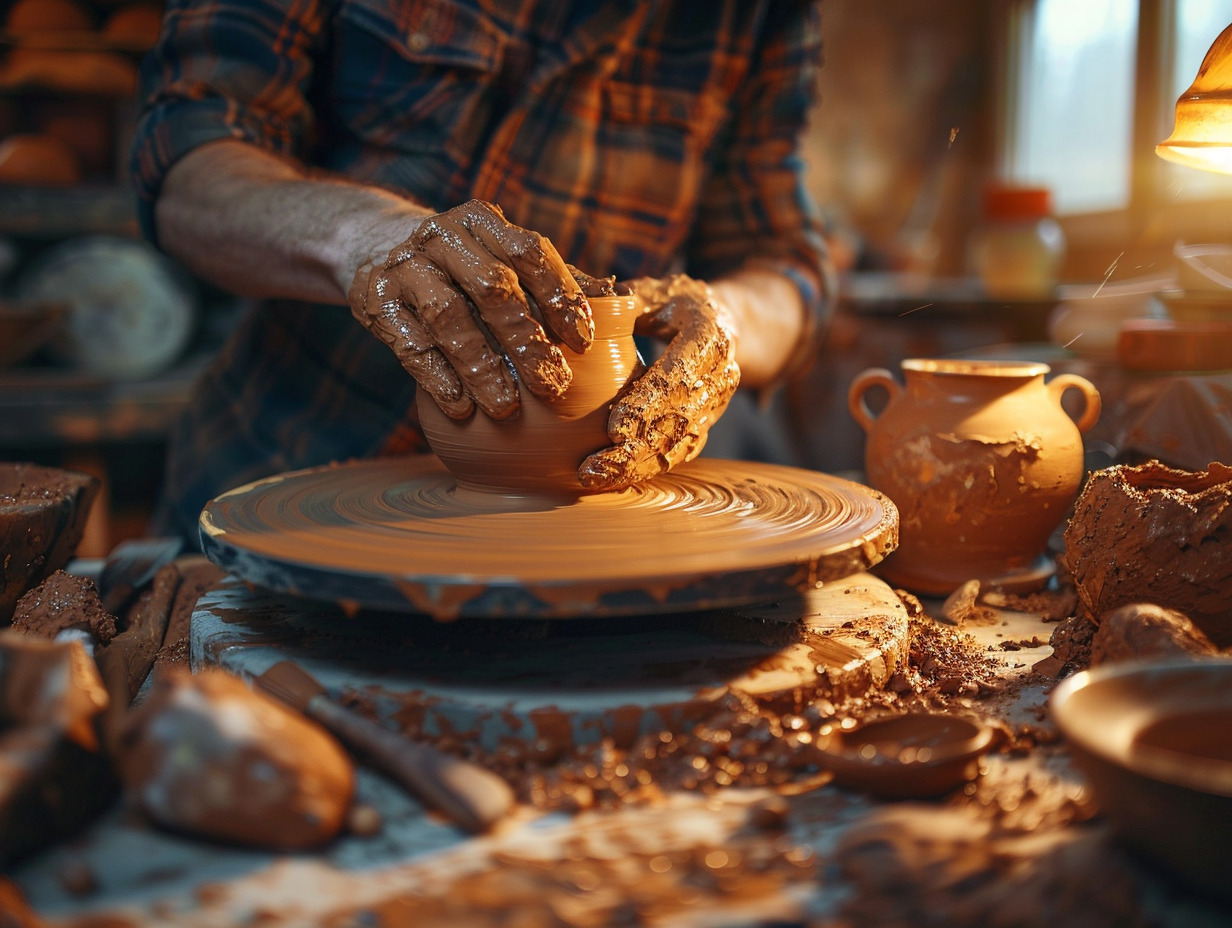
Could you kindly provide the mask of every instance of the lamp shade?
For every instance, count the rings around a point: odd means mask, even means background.
[[[1178,99],[1173,133],[1156,147],[1156,153],[1162,158],[1200,169],[1232,174],[1232,24],[1222,32],[1209,49],[1193,83]]]

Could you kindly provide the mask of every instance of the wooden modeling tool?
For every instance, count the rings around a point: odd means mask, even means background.
[[[394,779],[427,804],[443,813],[460,826],[471,832],[483,832],[507,813],[514,799],[512,790],[506,781],[485,768],[426,745],[414,742],[333,701],[323,686],[307,672],[291,661],[280,661],[253,679],[257,686],[321,724],[372,764]]]

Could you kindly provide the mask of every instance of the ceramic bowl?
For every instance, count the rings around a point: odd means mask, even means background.
[[[817,743],[820,765],[832,773],[836,784],[887,798],[924,798],[942,795],[976,776],[979,757],[994,746],[995,734],[993,729],[973,719],[951,713],[908,712],[870,721],[851,729],[834,728],[823,732]]]
[[[1118,336],[1116,355],[1121,366],[1128,371],[1194,373],[1232,371],[1232,315],[1223,320],[1193,321],[1165,320],[1130,320],[1123,324]]]
[[[1165,312],[1155,291],[1149,290],[1138,291],[1103,289],[1088,295],[1078,288],[1067,288],[1061,292],[1066,297],[1050,313],[1047,325],[1050,340],[1053,344],[1067,349],[1080,357],[1096,360],[1116,360],[1119,333],[1123,325],[1131,320],[1164,318]]]
[[[197,287],[179,265],[147,243],[111,235],[91,235],[66,239],[41,253],[24,267],[13,284],[14,299],[25,303],[58,304],[66,308],[57,336],[46,344],[47,354],[56,361],[81,372],[120,381],[141,380],[166,371],[180,359],[195,335],[197,320]]]
[[[8,625],[19,597],[53,572],[66,566],[81,540],[90,508],[100,486],[98,479],[83,473],[25,463],[0,462],[0,552],[5,553],[0,563],[0,625]]]
[[[1232,904],[1232,883],[1228,878],[1227,836],[1232,829],[1232,658],[1180,659],[1106,664],[1063,680],[1051,696],[1050,711],[1110,825],[1129,845],[1194,888],[1221,901]]]
[[[1177,322],[1193,323],[1222,322],[1232,320],[1232,290],[1203,292],[1175,290],[1162,293],[1160,299],[1167,318]]]
[[[1209,244],[1179,244],[1173,249],[1176,260],[1176,282],[1182,290],[1192,293],[1232,293],[1232,244],[1213,243]]]

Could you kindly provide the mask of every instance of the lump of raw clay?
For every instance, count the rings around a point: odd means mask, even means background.
[[[1084,616],[1071,616],[1058,623],[1049,640],[1055,660],[1060,666],[1054,666],[1049,658],[1039,662],[1049,668],[1046,672],[1061,676],[1090,667],[1092,643],[1098,628],[1093,620]],[[1045,668],[1037,666],[1044,673]]]
[[[187,666],[189,661],[189,638],[192,613],[200,596],[227,575],[202,555],[188,555],[178,558],[173,564],[180,577],[180,582],[173,601],[163,644],[156,657],[156,666]]]
[[[1184,614],[1149,603],[1139,603],[1121,607],[1103,616],[1091,642],[1090,661],[1092,665],[1123,660],[1186,655],[1211,655],[1217,653],[1215,646]]]
[[[947,620],[957,625],[984,625],[993,624],[998,620],[995,611],[979,602],[981,584],[979,580],[973,579],[967,581],[954,590],[944,601],[941,608],[942,614]]]
[[[0,631],[0,868],[81,829],[113,801],[117,786],[98,734],[99,720],[109,701],[93,661],[80,641],[51,641],[8,630]]]
[[[106,645],[115,637],[117,630],[116,619],[103,608],[94,580],[57,570],[32,590],[26,592],[17,602],[12,621],[12,628],[38,637],[54,639],[60,632],[72,629],[87,631],[99,645]]]
[[[159,677],[146,699],[130,715],[121,734],[119,764],[127,798],[151,819],[174,830],[244,845],[290,850],[318,847],[335,837],[344,825],[354,791],[354,767],[339,743],[321,727],[274,700],[250,689],[240,678],[213,668],[194,675],[175,667]]]
[[[65,567],[82,539],[89,511],[101,485],[97,478],[82,473],[21,462],[0,463],[0,616],[0,626],[10,621],[17,600],[53,572]]]
[[[1080,614],[1095,620],[1121,606],[1146,601],[1185,614],[1218,648],[1232,646],[1232,611],[1229,607],[1232,571],[1232,467],[1212,462],[1204,472],[1175,470],[1155,461],[1136,466],[1118,465],[1094,472],[1081,492],[1064,535],[1064,560],[1076,588]]]

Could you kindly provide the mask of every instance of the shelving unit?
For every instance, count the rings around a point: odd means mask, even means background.
[[[75,187],[71,188],[0,186],[0,235],[43,240],[61,240],[79,235],[96,234],[136,237],[138,233],[132,191],[125,187]]]
[[[162,4],[146,0],[0,0],[0,300],[13,300],[53,249],[59,253],[99,236],[136,242],[140,239],[127,161],[136,108],[136,77],[140,58],[153,43]],[[171,369],[134,379],[110,378],[59,351],[45,350],[0,370],[0,457],[69,466],[95,473],[105,484],[80,552],[85,557],[104,555],[115,543],[142,531],[161,475],[162,446],[171,422],[187,398],[188,383],[204,361],[196,344]],[[74,158],[75,170],[40,178],[38,160],[5,162],[5,154],[24,136],[34,136]],[[125,16],[138,32],[114,31]],[[103,313],[114,304],[110,295],[100,303]]]

